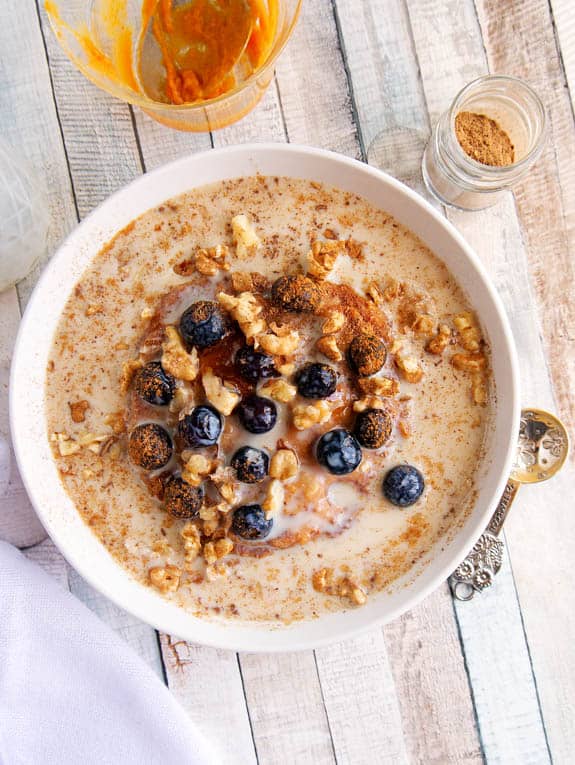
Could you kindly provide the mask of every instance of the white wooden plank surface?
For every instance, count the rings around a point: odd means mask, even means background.
[[[575,15],[572,0],[550,0],[550,5],[552,10],[555,30],[559,44],[565,74],[569,87],[571,103],[575,111]]]

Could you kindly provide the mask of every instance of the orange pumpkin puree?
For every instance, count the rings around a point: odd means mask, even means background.
[[[142,0],[141,29],[146,29],[151,19],[152,31],[160,48],[165,71],[165,97],[172,104],[192,103],[216,97],[232,89],[237,85],[237,72],[243,81],[265,62],[271,50],[276,31],[278,15],[278,0],[196,0],[174,7],[174,0]],[[59,28],[70,31],[82,50],[91,69],[108,78],[137,92],[141,92],[134,74],[132,55],[133,31],[127,23],[126,0],[100,0],[97,7],[99,16],[111,44],[105,54],[85,26],[73,30],[61,19],[56,2],[46,0],[45,6],[55,25],[57,35]]]

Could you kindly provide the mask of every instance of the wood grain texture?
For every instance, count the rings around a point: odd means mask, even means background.
[[[160,638],[169,687],[195,723],[217,749],[218,761],[223,765],[234,765],[238,763],[249,765],[256,762],[256,758],[249,717],[236,654],[229,651],[222,651],[195,645],[163,634]]]
[[[369,765],[374,762],[391,763],[395,765],[407,765],[408,760],[400,710],[394,687],[394,681],[381,629],[374,629],[357,638],[316,650],[317,666],[334,746],[337,762],[352,765]]]
[[[575,391],[572,382],[575,377],[575,353],[573,349],[575,318],[575,193],[575,129],[572,106],[554,32],[550,7],[547,0],[532,0],[514,6],[513,11],[501,13],[501,5],[495,0],[477,0],[477,6],[490,68],[523,78],[529,82],[541,96],[546,106],[549,122],[547,142],[542,156],[530,173],[516,188],[517,205],[523,228],[535,291],[538,302],[546,350],[560,414],[572,432],[575,427]]]
[[[414,609],[385,627],[383,631],[398,691],[406,749],[411,763],[425,763],[431,765],[481,763],[483,759],[480,743],[475,730],[474,712],[469,699],[470,691],[450,595],[447,584],[427,598]],[[425,725],[424,734],[421,727],[423,720]]]
[[[325,710],[313,652],[308,651],[296,653],[270,654],[248,654],[240,656],[245,690],[259,762],[305,765],[327,765],[335,760],[328,721]]]
[[[558,42],[560,61],[562,62],[569,89],[569,95],[573,109],[575,110],[575,15],[572,0],[550,0],[554,27]]]

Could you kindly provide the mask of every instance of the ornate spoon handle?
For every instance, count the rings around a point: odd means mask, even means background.
[[[519,482],[510,478],[494,513],[491,518],[486,530],[479,539],[470,553],[458,567],[449,579],[453,595],[459,600],[466,601],[471,600],[476,592],[480,592],[492,584],[494,577],[501,568],[504,546],[503,542],[498,537],[513,501],[520,486]]]

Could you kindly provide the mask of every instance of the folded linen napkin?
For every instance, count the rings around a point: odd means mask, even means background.
[[[0,765],[193,765],[217,763],[215,755],[167,689],[141,659],[79,601],[12,546],[0,541]]]

